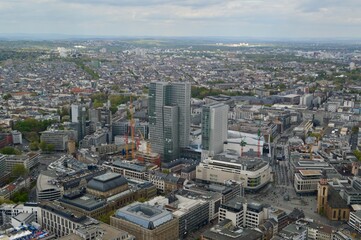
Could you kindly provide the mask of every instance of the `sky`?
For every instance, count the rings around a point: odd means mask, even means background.
[[[0,34],[60,34],[76,36],[86,35],[91,36],[189,36],[200,37],[217,36],[267,38],[336,38],[361,39],[361,0],[0,0]]]

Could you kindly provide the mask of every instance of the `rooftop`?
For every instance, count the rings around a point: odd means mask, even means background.
[[[320,171],[318,170],[299,170],[300,173],[304,176],[320,176],[322,175]]]
[[[162,207],[158,206],[153,206],[139,202],[135,202],[131,204],[120,209],[115,212],[115,217],[124,219],[135,224],[139,225],[144,228],[150,229],[154,229],[163,224],[173,219],[173,215]]]
[[[262,233],[255,230],[249,229],[240,228],[232,225],[232,221],[228,219],[225,219],[210,229],[209,229],[203,233],[203,236],[208,239],[227,240],[256,240],[261,238],[262,237]]]
[[[78,207],[87,211],[91,211],[102,207],[106,205],[106,201],[102,199],[96,198],[96,197],[89,194],[79,194],[72,196],[71,196],[64,194],[63,199],[62,197],[59,201],[73,206]]]
[[[105,173],[105,174],[95,177],[91,180],[88,183],[87,187],[101,192],[106,192],[113,189],[123,185],[127,184],[127,181],[124,176],[121,175],[116,173]]]

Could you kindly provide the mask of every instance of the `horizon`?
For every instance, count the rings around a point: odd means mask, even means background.
[[[143,39],[168,40],[173,39],[182,40],[207,41],[211,42],[222,41],[231,43],[243,41],[249,43],[256,42],[254,43],[267,42],[286,42],[314,43],[348,43],[361,44],[361,38],[333,37],[264,37],[242,36],[174,36],[140,35],[83,35],[73,34],[51,33],[0,33],[0,41],[62,41],[85,40],[126,40]]]

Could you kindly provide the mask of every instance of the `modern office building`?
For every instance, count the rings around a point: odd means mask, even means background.
[[[159,206],[151,206],[147,204],[138,202],[135,202],[131,204],[120,209],[116,211],[115,215],[110,218],[110,225],[134,235],[137,240],[156,240],[160,239],[169,240],[174,240],[178,239],[179,230],[178,229],[178,219],[173,216],[172,213]]]
[[[80,104],[72,104],[71,107],[71,119],[72,123],[76,123],[77,125],[78,135],[78,139],[81,140],[86,134],[86,116],[87,114],[85,106],[84,106]]]
[[[67,132],[66,131],[58,130],[48,130],[50,131],[45,131],[41,132],[41,135],[40,140],[48,144],[53,144],[54,146],[54,150],[57,151],[65,151],[67,148],[67,144],[69,137]]]
[[[248,202],[242,197],[237,196],[229,201],[222,204],[219,210],[219,221],[226,219],[232,220],[233,225],[238,226],[250,228],[254,228],[259,226],[264,220],[268,218],[268,209],[263,205],[259,203],[255,202]]]
[[[167,197],[159,196],[149,200],[146,204],[153,206],[164,206],[165,209],[172,213],[174,217],[178,219],[179,223],[179,239],[185,239],[189,237],[190,233],[196,231],[209,223],[210,219],[208,218],[211,216],[210,211],[212,211],[212,217],[214,217],[214,201],[207,201],[213,197],[204,195],[202,196],[186,191],[180,191],[175,192]],[[217,206],[219,207],[219,201]],[[218,208],[217,211],[218,214]]]
[[[360,211],[351,212],[350,215],[349,219],[348,224],[359,233],[361,234],[361,211],[359,210]]]
[[[202,149],[208,151],[209,156],[213,156],[216,154],[223,152],[223,143],[227,140],[228,112],[229,106],[223,103],[209,103],[211,104],[204,105],[202,109],[202,122],[201,120],[202,128]]]
[[[164,162],[168,162],[179,157],[179,150],[188,146],[189,142],[190,128],[190,103],[191,83],[178,83],[152,82],[149,87],[149,102],[148,106],[149,122],[149,132],[151,145],[153,151],[160,154]]]

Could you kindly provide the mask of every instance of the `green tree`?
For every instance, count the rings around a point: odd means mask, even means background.
[[[29,146],[30,150],[35,151],[39,150],[39,143],[36,141],[34,141],[30,143]]]
[[[3,99],[6,101],[12,98],[12,96],[9,92],[8,94],[3,95]]]
[[[49,152],[53,152],[55,148],[54,144],[47,144],[47,151]]]
[[[110,224],[110,218],[113,214],[114,216],[115,211],[109,211],[109,212],[102,215],[98,217],[98,220],[107,224]]]
[[[18,149],[8,146],[5,147],[1,149],[0,148],[0,153],[4,154],[5,155],[20,155],[21,153]]]
[[[43,141],[41,141],[39,145],[39,147],[42,151],[46,151],[47,149],[47,143]]]
[[[360,162],[361,160],[361,151],[357,150],[356,150],[353,152],[356,157]]]
[[[26,132],[34,132],[38,133],[47,129],[47,127],[51,125],[54,122],[50,120],[47,120],[39,121],[33,118],[29,118],[22,121],[19,121],[15,123],[14,129],[19,131],[23,133]]]
[[[11,172],[13,177],[16,178],[20,177],[21,176],[26,176],[28,172],[28,171],[23,164],[17,164],[12,168],[12,172]]]
[[[19,202],[23,203],[28,201],[28,192],[24,189],[15,193],[11,196],[11,200],[16,203],[21,203]]]

